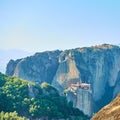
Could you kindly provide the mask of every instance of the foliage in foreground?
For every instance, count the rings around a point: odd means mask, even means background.
[[[4,113],[3,111],[1,112],[0,113],[0,120],[29,120],[27,118],[23,117],[19,117],[17,113],[18,112],[13,112],[7,113],[9,112]]]
[[[52,86],[50,84],[44,83],[41,86],[21,79],[19,79],[15,77],[9,77],[0,73],[0,114],[0,118],[1,116],[8,117],[13,117],[13,114],[16,118],[12,120],[14,120],[18,117],[17,114],[17,112],[19,116],[24,116],[31,119],[41,118],[56,119],[62,118],[66,119],[71,117],[76,116],[86,119],[87,117],[80,111],[76,108],[73,108],[73,106],[72,102],[68,102],[65,96],[60,96],[57,90]],[[25,118],[20,118],[20,120],[25,120]],[[5,112],[11,112],[9,113],[3,113]]]

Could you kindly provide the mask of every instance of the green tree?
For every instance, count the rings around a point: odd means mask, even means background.
[[[4,113],[3,110],[0,114],[0,120],[29,120],[27,118],[23,117],[19,117],[16,111],[8,113],[9,112]]]

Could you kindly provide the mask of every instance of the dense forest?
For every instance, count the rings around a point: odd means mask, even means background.
[[[41,85],[33,83],[34,82],[29,82],[25,80],[14,77],[10,77],[1,73],[0,74],[0,119],[3,120],[8,120],[11,118],[15,119],[13,120],[18,120],[18,118],[21,120],[26,120],[28,119],[35,120],[39,118],[46,120],[57,119],[64,118],[62,119],[74,120],[72,119],[78,120],[76,119],[81,120],[79,119],[87,120],[88,118],[87,116],[82,113],[79,109],[73,107],[73,103],[70,101],[69,103],[64,95],[59,95],[59,94],[56,88],[47,83],[42,83]],[[18,117],[21,116],[23,117]]]

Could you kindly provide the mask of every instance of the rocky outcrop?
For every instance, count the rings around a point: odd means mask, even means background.
[[[24,51],[16,49],[14,49],[4,50],[0,49],[0,72],[5,73],[6,70],[6,66],[9,61],[11,60],[9,59],[15,59],[13,60],[25,57],[29,55],[32,55],[34,53],[31,53]]]
[[[7,75],[12,76],[14,75],[17,64],[23,59],[19,59],[15,61],[14,60],[10,60],[7,66],[7,67],[6,71]]]
[[[73,50],[69,50],[62,52],[59,58],[59,66],[57,70],[56,75],[52,83],[55,86],[61,91],[62,91],[67,88],[72,84],[70,83],[76,83],[78,82],[83,83],[87,83],[91,85],[92,95],[92,100],[93,104],[92,108],[94,108],[93,112],[95,112],[97,111],[105,105],[109,103],[117,94],[119,91],[120,93],[120,48],[116,46],[104,44],[104,45],[97,46],[86,48],[78,48]],[[80,90],[77,94],[81,94]],[[86,94],[88,93],[83,93]],[[90,103],[85,103],[88,104]]]
[[[76,107],[79,108],[82,112],[83,110],[83,114],[84,113],[87,115],[91,116],[93,112],[93,108],[92,101],[93,103],[92,99],[92,95],[90,90],[86,90],[78,88],[77,92],[76,96],[77,94],[77,98]]]
[[[73,101],[74,105],[74,107],[76,107],[82,111],[83,111],[83,113],[87,115],[92,116],[93,112],[93,106],[92,93],[91,89],[89,85],[90,84],[71,84],[73,85],[69,87],[66,91],[66,95],[68,99],[68,101]]]
[[[35,98],[35,97],[39,95],[37,94],[41,94],[40,93],[38,89],[39,88],[37,84],[35,85],[38,87],[33,86],[33,85],[28,83],[28,96],[31,97]]]
[[[112,102],[103,108],[97,113],[93,116],[91,120],[120,120],[120,93]]]
[[[45,81],[49,83],[51,83],[55,74],[59,64],[58,59],[58,57],[61,52],[61,51],[56,50],[58,51],[47,52],[39,53],[37,53],[33,56],[32,56],[18,60],[16,61],[12,60],[8,63],[6,73],[8,75],[14,76],[28,80],[39,83],[41,83]]]
[[[76,96],[75,94],[71,92],[70,96],[67,97],[72,100],[75,106],[79,108],[84,112],[86,112],[86,114],[91,115],[91,111],[93,113],[97,111],[110,102],[116,96],[119,91],[120,93],[120,47],[106,44],[90,47],[79,48],[68,50],[62,51],[64,52],[56,51],[50,52],[38,53],[33,56],[22,59],[16,64],[13,61],[15,67],[10,72],[11,67],[10,63],[8,63],[7,70],[6,74],[11,73],[15,73],[13,74],[8,74],[10,75],[14,75],[22,78],[41,83],[41,82],[45,81],[50,83],[57,88],[61,93],[65,90],[63,89],[67,89],[72,85],[70,84],[82,83],[80,84],[85,83],[90,84],[91,88],[91,93],[90,93],[86,90],[76,90]],[[78,101],[82,101],[84,105],[83,106],[81,102]],[[88,105],[89,107],[88,111],[87,109]],[[75,97],[70,97],[73,96]]]

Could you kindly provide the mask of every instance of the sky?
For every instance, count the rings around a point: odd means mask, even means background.
[[[42,51],[59,49],[61,50],[74,48],[88,46],[96,45],[105,43],[112,44],[120,44],[120,0],[0,0],[0,49],[19,49],[30,52],[38,52]]]

